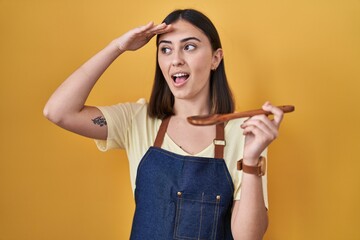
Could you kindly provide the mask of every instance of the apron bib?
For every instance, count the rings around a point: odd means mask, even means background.
[[[217,125],[215,152],[215,158],[210,158],[179,155],[162,149],[161,146],[170,118],[163,120],[154,143],[154,147],[150,147],[142,159],[138,167],[136,181],[135,198],[136,206],[130,240],[168,240],[172,239],[185,240],[232,240],[231,227],[231,211],[234,189],[231,177],[223,158],[224,138],[224,124]]]

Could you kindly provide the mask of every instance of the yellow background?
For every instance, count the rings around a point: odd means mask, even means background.
[[[222,38],[228,76],[237,101],[237,110],[257,108],[267,99],[276,104],[294,104],[297,110],[285,117],[279,139],[271,145],[269,155],[269,175],[270,225],[265,239],[278,240],[338,239],[353,240],[360,239],[360,173],[360,129],[359,125],[360,81],[360,2],[356,0],[233,1],[187,0],[142,0],[138,1],[92,0],[0,0],[0,122],[0,240],[101,240],[128,239],[134,207],[130,185],[126,156],[123,151],[99,152],[92,141],[57,128],[42,116],[42,108],[53,91],[72,71],[112,40],[129,29],[152,20],[159,23],[167,13],[176,8],[192,7],[203,11],[214,21]],[[91,94],[88,104],[105,105],[148,97],[151,88],[155,63],[155,45],[154,40],[140,51],[123,54],[106,72]]]

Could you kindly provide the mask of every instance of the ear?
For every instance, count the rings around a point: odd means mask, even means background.
[[[218,48],[215,52],[214,50],[212,61],[211,68],[212,70],[216,70],[223,58],[223,50],[220,48]]]

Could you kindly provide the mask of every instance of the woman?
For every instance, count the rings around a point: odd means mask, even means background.
[[[268,102],[263,105],[263,109],[274,114],[273,121],[263,115],[250,118],[233,120],[224,125],[197,127],[187,123],[187,116],[215,113],[228,113],[235,110],[230,90],[228,86],[224,68],[223,52],[218,34],[214,26],[206,16],[196,10],[186,9],[171,12],[159,26],[151,23],[128,32],[113,41],[72,74],[52,95],[45,107],[44,113],[47,118],[61,127],[79,134],[95,139],[100,149],[105,150],[118,147],[126,149],[130,163],[131,179],[135,195],[136,207],[131,235],[131,239],[262,239],[267,227],[266,176],[259,176],[250,170],[258,169],[259,160],[265,161],[261,156],[271,142],[276,138],[283,113]],[[137,103],[128,103],[105,107],[85,106],[85,102],[92,88],[109,65],[124,52],[142,48],[155,34],[157,38],[157,63],[153,90],[149,104],[141,100]],[[243,171],[238,171],[236,166],[238,159],[242,159]]]

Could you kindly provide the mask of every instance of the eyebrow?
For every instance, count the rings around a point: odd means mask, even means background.
[[[201,42],[201,40],[195,37],[187,37],[189,38],[185,38],[179,41],[182,42],[180,43],[186,42],[190,40],[195,40],[199,42]],[[162,40],[158,42],[158,47],[161,43],[165,43],[172,44],[172,42],[167,40]]]

